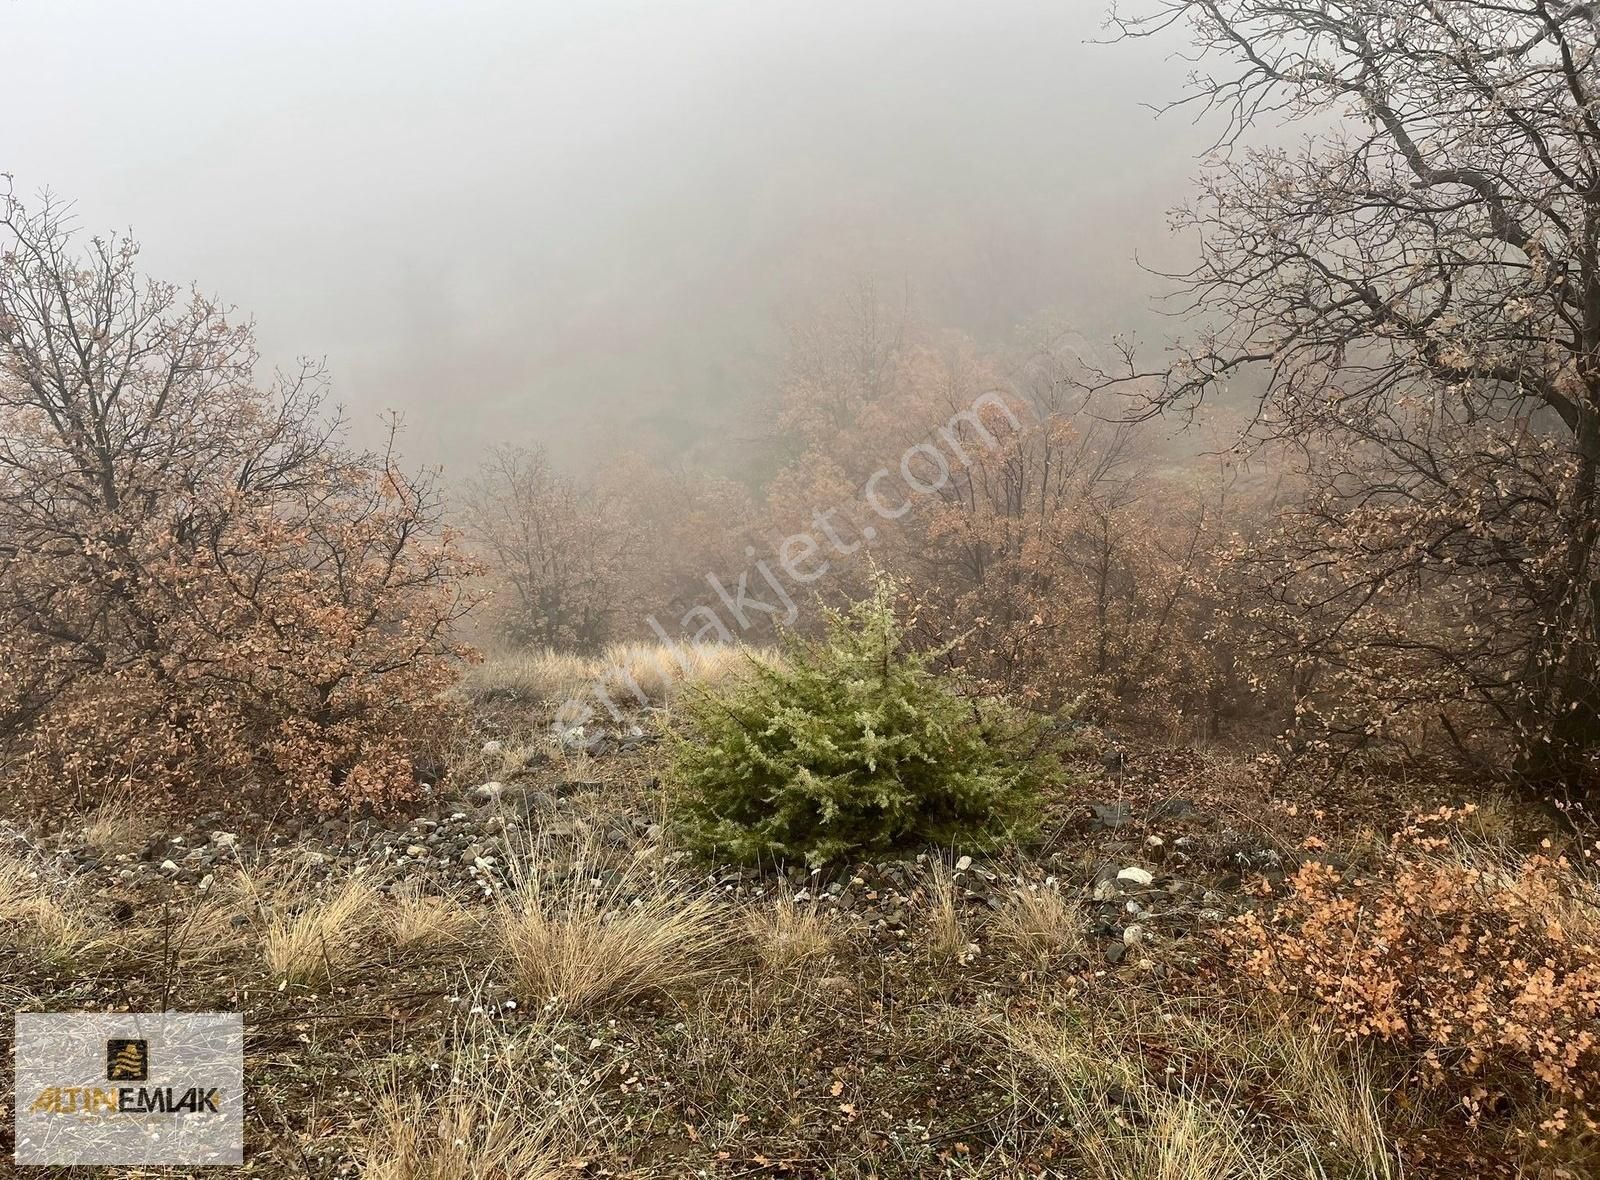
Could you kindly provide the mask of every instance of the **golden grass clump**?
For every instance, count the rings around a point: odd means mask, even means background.
[[[282,882],[265,905],[268,915],[262,941],[262,955],[271,976],[292,983],[308,985],[330,982],[343,976],[362,959],[383,920],[381,896],[369,881],[358,876],[347,879],[326,896],[294,909],[295,880]]]
[[[392,1075],[375,1082],[371,1100],[372,1116],[356,1142],[354,1155],[365,1164],[361,1174],[367,1180],[549,1180],[574,1174],[565,1165],[577,1149],[569,1108],[585,1099],[582,1085],[567,1085],[552,1099],[550,1080],[541,1075],[539,1057],[548,1046],[541,1026],[515,1033],[478,1017],[462,1016],[448,1030],[448,1067],[428,1082],[405,1085]]]
[[[0,938],[15,951],[24,951],[52,965],[67,966],[106,943],[101,923],[97,922],[75,891],[65,884],[46,881],[19,857],[0,853]]]
[[[766,969],[776,974],[821,961],[832,952],[835,940],[833,932],[814,906],[796,902],[790,895],[782,894],[765,907],[754,909],[747,919],[747,929],[754,942],[758,959]]]
[[[1362,1060],[1346,1052],[1339,1038],[1256,1011],[1191,1012],[1158,996],[1114,999],[1094,1008],[1074,1007],[1011,1023],[993,1019],[980,1030],[999,1038],[999,1048],[1020,1071],[1011,1084],[1028,1087],[1037,1075],[1047,1082],[1049,1102],[1073,1131],[1073,1148],[1082,1174],[1102,1180],[1300,1180],[1308,1176],[1382,1180],[1398,1175],[1395,1152],[1382,1127],[1379,1098]]]
[[[123,796],[110,796],[84,818],[83,841],[90,847],[103,854],[111,855],[135,852],[145,844],[156,829],[156,817],[152,811]]]
[[[1082,906],[1056,889],[1048,887],[1028,888],[1023,886],[1011,896],[995,918],[992,937],[999,947],[1039,967],[1054,961],[1087,954],[1088,918]]]
[[[604,884],[581,864],[571,881],[555,889],[530,883],[499,901],[496,925],[512,988],[520,1000],[570,1014],[624,1005],[645,997],[679,994],[707,981],[721,971],[733,938],[730,926],[706,899],[660,892],[643,879],[623,874]]]
[[[391,898],[387,913],[389,933],[397,948],[408,950],[425,950],[464,945],[477,925],[473,912],[460,903],[448,898],[424,893],[408,884],[397,890]]]
[[[970,956],[972,944],[960,912],[960,899],[950,866],[941,860],[935,862],[928,875],[927,891],[928,907],[926,936],[928,951],[936,961],[947,965],[962,962]]]

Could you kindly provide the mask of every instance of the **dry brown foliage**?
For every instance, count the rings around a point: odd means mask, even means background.
[[[1312,999],[1330,1026],[1351,1037],[1383,1042],[1415,1052],[1426,1081],[1451,1088],[1472,1115],[1504,1099],[1550,1101],[1545,1131],[1600,1126],[1600,896],[1591,877],[1560,856],[1537,855],[1517,863],[1455,850],[1441,833],[1460,813],[1446,809],[1417,820],[1396,836],[1378,871],[1347,878],[1321,862],[1308,862],[1292,877],[1292,894],[1266,918],[1253,913],[1239,919],[1229,936],[1244,956],[1244,969],[1274,990]]]
[[[449,715],[437,705],[462,653],[450,631],[468,603],[458,588],[468,567],[439,523],[439,500],[429,481],[406,476],[391,452],[359,455],[340,445],[340,422],[323,411],[319,373],[310,367],[262,389],[253,380],[257,357],[252,329],[209,300],[138,276],[133,242],[96,239],[79,251],[64,209],[47,201],[36,214],[5,198],[0,220],[10,240],[0,262],[0,733],[12,749],[15,783],[25,795],[85,805],[114,788],[135,791],[142,801],[213,807],[252,789],[282,784],[292,801],[328,809],[402,799],[415,789],[415,762],[433,756]]]

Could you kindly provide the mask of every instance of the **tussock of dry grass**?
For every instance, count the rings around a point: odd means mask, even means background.
[[[156,819],[152,813],[129,798],[111,796],[85,818],[83,833],[86,844],[100,853],[110,855],[134,852],[143,847],[156,829]]]
[[[55,965],[68,965],[106,944],[101,923],[97,922],[75,893],[62,883],[47,881],[20,859],[10,855],[0,855],[0,942]]]
[[[387,915],[390,936],[397,947],[410,950],[423,950],[463,945],[477,926],[474,913],[458,902],[451,899],[422,893],[411,887],[402,887],[392,896]]]
[[[968,954],[971,942],[961,915],[959,893],[949,865],[939,860],[930,869],[927,888],[929,903],[926,934],[928,950],[936,961],[947,964],[959,962]]]
[[[364,1151],[371,1162],[362,1174],[369,1180],[541,1180],[573,1175],[560,1155],[550,1148],[536,1129],[526,1126],[524,1110],[508,1107],[503,1099],[478,1087],[462,1087],[460,1094],[447,1094],[429,1102],[416,1093],[386,1095],[377,1106],[377,1126],[371,1130]]]
[[[277,889],[268,908],[269,915],[262,939],[262,956],[269,972],[276,978],[307,985],[329,982],[343,976],[359,961],[383,919],[381,894],[364,878],[353,877],[338,885],[328,897],[314,900],[295,911],[290,909],[295,894],[291,882]]]
[[[499,903],[496,923],[498,936],[513,990],[523,1002],[571,1013],[623,1005],[647,996],[680,994],[722,971],[733,936],[724,918],[704,898],[686,898],[654,891],[642,880],[621,876],[608,885],[595,883],[586,872],[578,873],[573,883],[554,891],[529,884]]]
[[[582,1094],[553,1096],[544,1089],[534,1062],[545,1046],[539,1028],[514,1034],[480,1019],[457,1021],[449,1034],[449,1066],[434,1082],[421,1086],[401,1086],[392,1076],[379,1085],[372,1104],[374,1116],[357,1143],[354,1155],[366,1163],[361,1174],[369,1180],[552,1180],[574,1174],[565,1164],[577,1150],[568,1123],[568,1104]]]
[[[586,696],[598,687],[616,707],[665,704],[683,683],[719,683],[747,669],[751,660],[771,660],[772,652],[736,645],[712,644],[684,644],[673,647],[652,643],[613,644],[596,658],[546,650],[494,653],[466,673],[460,691],[475,702],[496,698],[555,705],[575,696]]]
[[[1011,897],[995,919],[992,929],[992,937],[999,947],[1024,960],[1041,966],[1055,960],[1087,954],[1088,918],[1082,906],[1053,888],[1043,887],[1034,889],[1021,888]]]
[[[1306,1176],[1385,1180],[1398,1172],[1382,1125],[1378,1097],[1362,1059],[1350,1057],[1330,1036],[1307,1025],[1247,1014],[1201,1016],[1154,999],[1118,1002],[1105,1009],[1076,1009],[1000,1025],[1001,1046],[1028,1072],[1041,1074],[1050,1085],[1050,1098],[1075,1133],[1075,1150],[1084,1173],[1097,1179],[1216,1180],[1298,1180]]]
[[[752,911],[747,920],[747,929],[754,941],[758,959],[765,968],[774,973],[786,972],[802,965],[817,962],[827,957],[834,948],[834,934],[813,905],[801,905],[786,894],[775,899],[769,906]]]

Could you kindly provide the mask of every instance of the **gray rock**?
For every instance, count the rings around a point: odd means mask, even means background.
[[[1192,802],[1186,798],[1174,796],[1157,805],[1150,811],[1153,818],[1173,820],[1182,819],[1194,814],[1195,808]]]
[[[1090,805],[1094,818],[1092,826],[1099,829],[1116,829],[1125,826],[1131,819],[1131,807],[1126,801],[1118,801],[1110,804],[1094,803]]]

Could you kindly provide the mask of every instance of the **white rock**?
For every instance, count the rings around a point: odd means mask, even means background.
[[[209,890],[213,882],[213,874],[207,873],[202,877],[197,886],[197,892],[203,894]]]
[[[1125,946],[1132,948],[1136,948],[1145,942],[1146,934],[1144,927],[1139,924],[1130,924],[1124,927],[1122,940]]]
[[[973,861],[970,856],[964,855],[955,862],[954,870],[958,872],[965,872],[971,868]]]
[[[491,740],[484,743],[481,753],[487,756],[497,756],[503,753],[503,743],[497,740]]]
[[[1137,866],[1130,866],[1122,869],[1117,876],[1117,880],[1140,886],[1147,886],[1153,883],[1154,877],[1149,871]]]
[[[225,831],[215,831],[211,833],[211,842],[222,848],[234,848],[237,844],[237,834]]]
[[[179,871],[179,867],[171,858],[163,861],[160,867],[161,871],[171,873],[175,873]]]

